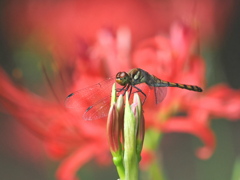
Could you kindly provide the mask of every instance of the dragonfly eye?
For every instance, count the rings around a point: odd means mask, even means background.
[[[116,82],[121,85],[124,86],[128,83],[129,79],[129,75],[125,72],[118,72],[116,75]]]

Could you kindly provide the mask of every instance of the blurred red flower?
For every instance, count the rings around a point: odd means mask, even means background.
[[[54,55],[56,68],[62,76],[65,86],[58,88],[54,88],[57,94],[67,94],[100,81],[121,71],[127,71],[132,68],[139,67],[164,80],[181,83],[197,85],[205,88],[205,62],[195,52],[197,40],[196,33],[193,29],[183,23],[176,23],[171,27],[170,36],[157,36],[145,39],[161,29],[167,29],[172,19],[184,12],[184,17],[192,16],[192,12],[185,9],[192,10],[192,3],[185,1],[181,4],[176,1],[160,1],[155,3],[148,1],[104,1],[63,1],[56,3],[47,1],[43,2],[33,1],[21,5],[13,3],[9,7],[7,14],[12,16],[11,32],[28,35],[31,33],[36,36],[38,40],[49,48]],[[6,110],[33,132],[45,143],[49,156],[58,159],[63,159],[57,173],[58,179],[76,179],[75,172],[91,159],[95,158],[102,162],[101,158],[105,157],[109,150],[107,143],[105,122],[87,123],[81,120],[81,113],[77,114],[71,112],[60,103],[53,102],[38,96],[25,89],[16,87],[1,69],[0,74],[1,79],[0,90],[0,102]],[[153,106],[150,93],[144,108],[146,124],[146,128],[154,128],[161,132],[183,132],[197,135],[206,145],[197,152],[199,157],[208,158],[215,149],[215,137],[209,125],[212,116],[236,119],[240,117],[239,112],[240,102],[239,91],[235,91],[224,85],[219,85],[208,90],[204,89],[204,93],[197,93],[169,87],[167,96],[160,106]],[[203,38],[212,35],[215,19],[223,19],[227,13],[220,13],[215,1],[201,1],[196,17],[201,17],[199,21],[204,23]],[[224,2],[218,6],[230,7],[231,3]],[[111,23],[112,30],[102,27]],[[186,116],[175,116],[179,112],[184,112]],[[16,16],[18,20],[18,29],[15,23]],[[109,10],[116,10],[113,15]],[[227,11],[231,8],[221,8]],[[154,156],[148,155],[149,160]],[[184,21],[189,21],[181,16]],[[205,17],[209,17],[207,23]],[[54,82],[59,85],[58,80]],[[143,153],[148,152],[147,148]],[[166,11],[167,6],[170,10]]]
[[[70,61],[56,58],[54,66],[58,67],[57,73],[63,78],[57,77],[50,86],[54,88],[54,93],[60,102],[56,102],[51,98],[41,97],[23,88],[20,88],[13,84],[1,68],[0,75],[2,81],[0,85],[0,102],[5,109],[26,127],[44,142],[47,152],[52,159],[63,159],[57,173],[58,179],[76,179],[76,171],[92,159],[95,159],[102,164],[107,164],[110,160],[108,142],[106,136],[106,121],[96,121],[93,123],[88,123],[81,118],[81,111],[76,113],[64,107],[63,102],[66,97],[69,93],[77,90],[87,85],[94,84],[114,73],[120,69],[126,68],[127,58],[129,50],[125,47],[130,47],[129,44],[123,44],[128,43],[129,33],[127,29],[119,29],[118,36],[127,41],[118,43],[111,32],[107,30],[102,30],[99,34],[97,42],[91,47],[83,41],[79,40],[79,55],[77,59]],[[125,57],[125,62],[120,61],[113,63],[113,61],[121,58],[117,56]],[[60,80],[64,82],[64,86],[58,81]],[[104,70],[104,67],[109,70]],[[115,53],[117,49],[118,54]]]
[[[168,88],[168,95],[158,108],[159,109],[153,108],[149,103],[145,107],[145,111],[147,127],[151,128],[158,127],[159,130],[165,132],[180,132],[189,133],[195,135],[201,139],[205,145],[205,147],[199,149],[197,152],[198,157],[204,159],[209,158],[212,154],[215,148],[215,139],[214,134],[209,126],[212,116],[219,117],[224,117],[228,119],[237,119],[240,117],[239,110],[240,106],[239,95],[239,91],[234,91],[226,85],[217,85],[208,90],[203,87],[205,87],[205,64],[202,58],[194,53],[196,46],[197,39],[196,34],[192,29],[180,23],[174,23],[171,29],[169,38],[158,36],[143,42],[140,46],[134,53],[133,64],[137,67],[142,67],[156,76],[168,81],[181,83],[198,85],[204,89],[204,93],[198,93],[181,90],[177,88]],[[177,116],[175,115],[180,112],[186,114],[185,116]]]
[[[29,35],[38,40],[38,44],[43,43],[43,47],[50,48],[58,48],[58,52],[68,57],[73,53],[77,52],[75,44],[77,38],[82,37],[89,39],[94,39],[98,30],[104,27],[110,27],[115,29],[120,26],[128,26],[132,33],[132,40],[134,45],[140,40],[151,36],[154,34],[159,33],[159,29],[164,30],[167,34],[170,24],[177,19],[184,21],[185,24],[198,25],[201,37],[201,41],[210,40],[217,38],[223,33],[233,8],[233,0],[223,0],[220,4],[218,0],[204,0],[160,1],[139,0],[139,1],[132,0],[122,1],[101,0],[81,1],[77,0],[63,1],[34,1],[26,1],[22,2],[14,1],[7,6],[5,13],[8,20],[5,25],[9,28],[7,33],[11,32],[10,37],[28,37]]]
[[[64,61],[56,61],[61,72],[65,75],[69,84],[65,88],[70,92],[86,86],[86,84],[93,84],[97,82],[110,74],[116,72],[121,69],[129,69],[133,67],[139,67],[144,69],[158,77],[170,81],[197,85],[204,87],[205,64],[201,58],[193,53],[196,37],[193,30],[181,23],[177,23],[172,26],[170,37],[157,36],[145,41],[137,47],[133,54],[133,61],[129,61],[128,55],[129,51],[126,47],[130,47],[129,42],[129,31],[125,28],[119,30],[115,38],[109,30],[102,30],[98,37],[98,40],[93,47],[87,47],[92,50],[87,52],[85,47],[79,51],[79,58],[72,62]],[[65,158],[60,167],[57,174],[59,179],[75,179],[75,173],[80,167],[91,159],[105,157],[103,154],[109,152],[105,133],[105,122],[87,123],[79,119],[79,115],[73,114],[61,104],[49,101],[35,95],[24,89],[20,89],[13,85],[2,70],[0,74],[2,81],[0,91],[0,100],[2,105],[17,119],[27,127],[45,142],[49,155],[54,158]],[[212,153],[215,147],[215,138],[213,133],[209,126],[210,116],[212,115],[234,119],[239,118],[240,93],[222,85],[211,89],[202,94],[174,88],[169,88],[167,97],[160,106],[153,107],[152,102],[149,100],[144,106],[147,128],[154,128],[164,132],[183,132],[192,134],[197,136],[205,143],[205,147],[197,151],[200,158],[208,158]],[[185,112],[187,116],[174,116],[178,112]],[[125,40],[125,46],[118,41],[119,36]],[[99,68],[99,65],[104,65],[105,69]]]
[[[57,159],[65,158],[61,165],[57,174],[59,179],[75,179],[75,172],[84,164],[94,157],[100,160],[101,158],[106,157],[105,153],[108,151],[108,147],[105,135],[106,135],[105,128],[101,123],[97,123],[89,124],[79,120],[79,118],[68,112],[63,105],[51,102],[35,95],[25,89],[20,89],[11,83],[5,73],[1,69],[0,76],[2,80],[0,87],[0,101],[7,111],[38,137],[46,144],[46,149],[50,157]]]

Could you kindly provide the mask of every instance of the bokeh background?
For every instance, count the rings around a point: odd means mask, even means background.
[[[136,0],[122,1],[94,0],[86,1],[26,0],[20,1],[6,0],[0,2],[0,65],[7,72],[14,82],[27,88],[37,94],[44,96],[47,85],[43,75],[40,62],[44,59],[47,63],[56,57],[51,42],[62,44],[66,43],[65,47],[61,46],[64,50],[62,55],[65,59],[72,55],[71,45],[78,39],[83,39],[89,42],[94,42],[98,32],[102,28],[109,28],[116,29],[121,26],[130,27],[133,47],[142,40],[153,36],[159,33],[167,34],[172,23],[177,20],[183,20],[190,24],[197,24],[199,29],[200,43],[199,52],[205,59],[207,66],[206,80],[209,86],[222,82],[226,82],[234,89],[240,89],[240,4],[238,0],[206,0],[200,1],[182,0]],[[235,168],[239,167],[240,161],[239,157],[240,151],[240,121],[231,121],[224,119],[214,119],[211,123],[211,127],[215,133],[217,141],[217,146],[213,156],[206,160],[197,159],[194,152],[201,142],[193,135],[177,133],[165,134],[159,149],[163,162],[163,169],[170,180],[234,180]],[[8,180],[23,179],[46,180],[55,179],[55,172],[59,162],[49,159],[40,140],[25,128],[17,121],[1,109],[0,120],[0,179]],[[90,162],[78,171],[80,179],[117,179],[117,174],[114,166],[100,166],[94,162]]]

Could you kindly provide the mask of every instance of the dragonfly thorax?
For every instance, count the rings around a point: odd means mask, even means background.
[[[116,82],[121,85],[124,86],[125,86],[131,82],[131,79],[129,75],[125,72],[118,72],[116,75]]]

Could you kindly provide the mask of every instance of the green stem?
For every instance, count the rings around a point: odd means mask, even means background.
[[[113,161],[116,167],[118,174],[120,178],[120,180],[125,180],[125,170],[124,169],[122,156],[117,156],[119,157],[115,156],[113,157]]]
[[[159,131],[152,129],[150,129],[146,132],[145,137],[145,147],[152,152],[157,152],[158,146],[161,141],[162,137],[162,134],[158,132]],[[151,164],[148,169],[147,174],[148,172],[148,179],[155,180],[164,180],[165,178],[164,174],[162,170],[161,161],[159,161],[159,157],[158,159],[156,154],[156,158],[154,158]]]
[[[149,169],[149,179],[154,180],[164,180],[165,178],[163,173],[162,168],[160,164],[160,163],[155,160],[154,160],[150,166]]]
[[[137,156],[128,154],[127,153],[124,157],[124,161],[126,162],[125,165],[125,180],[138,180],[138,163]]]
[[[237,157],[235,161],[233,169],[232,180],[239,180],[240,176],[240,157]]]
[[[162,133],[157,130],[151,129],[150,129],[146,132],[145,137],[145,147],[151,151],[156,153],[161,142],[162,137]],[[154,180],[162,180],[166,179],[166,178],[162,169],[162,167],[161,160],[158,160],[158,158],[154,158],[153,162],[152,163],[149,167],[148,172],[149,179]],[[161,114],[159,114],[159,118],[161,121],[161,123],[163,123],[169,119],[177,110],[178,108],[178,104],[174,103],[169,108],[161,111]]]
[[[138,180],[138,157],[136,151],[136,127],[136,120],[131,110],[128,100],[128,98],[126,98],[125,110],[124,119],[124,160],[125,176],[125,180]],[[128,97],[128,94],[126,94],[126,97]]]

